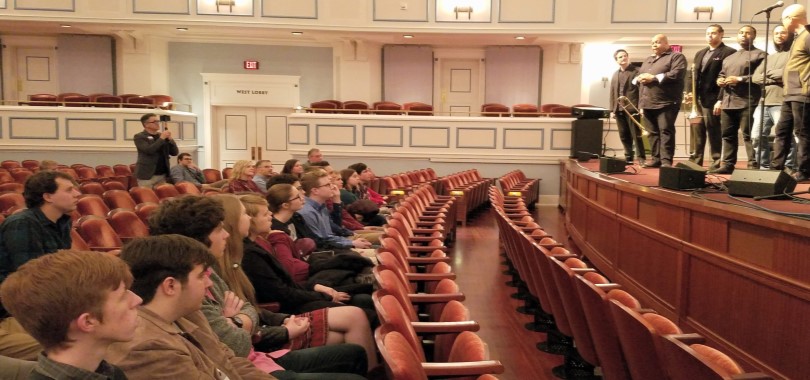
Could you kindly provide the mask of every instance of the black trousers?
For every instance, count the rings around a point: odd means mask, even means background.
[[[275,360],[277,364],[284,367],[285,371],[277,371],[270,373],[275,377],[282,380],[296,379],[301,380],[319,379],[342,380],[357,380],[364,379],[367,372],[367,356],[364,348],[354,344],[337,344],[298,350],[294,350]]]
[[[719,167],[722,148],[721,131],[721,124],[720,115],[713,115],[713,107],[704,107],[699,104],[699,109],[701,113],[702,117],[701,123],[694,126],[693,131],[696,135],[696,143],[694,156],[692,161],[702,166],[703,164],[705,149],[708,140],[713,167]]]
[[[634,157],[639,157],[642,160],[646,159],[646,155],[643,143],[641,130],[631,120],[629,115],[623,111],[621,111],[616,113],[616,119],[620,140],[624,149],[624,154],[627,161],[632,161]],[[636,116],[637,120],[642,120],[637,116]],[[634,155],[634,143],[635,145],[635,156]]]
[[[739,132],[742,131],[743,138],[749,162],[756,162],[755,155],[751,138],[751,130],[753,123],[753,113],[754,109],[750,107],[739,109],[724,109],[721,113],[721,118],[723,149],[722,158],[723,164],[729,166],[734,166],[737,161],[737,156],[739,144]]]
[[[649,127],[649,138],[653,163],[672,164],[675,148],[675,123],[680,108],[678,104],[674,104],[660,109],[644,109],[644,118],[649,122],[645,125]]]
[[[810,155],[808,143],[810,136],[810,104],[802,102],[791,101],[787,101],[782,104],[779,123],[776,125],[774,145],[774,155],[771,164],[771,169],[782,170],[793,143],[793,137],[794,131],[798,138],[797,161],[798,171],[806,175],[810,174]]]

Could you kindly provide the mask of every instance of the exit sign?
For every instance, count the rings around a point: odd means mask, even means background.
[[[251,70],[258,70],[259,68],[259,63],[258,61],[250,60],[245,60],[244,63],[244,69]]]

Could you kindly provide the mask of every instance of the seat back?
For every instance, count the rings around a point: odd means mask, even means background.
[[[154,187],[154,191],[160,200],[172,198],[179,196],[180,194],[176,187],[172,184],[164,183]]]
[[[229,179],[232,177],[233,169],[232,167],[229,167],[222,169],[222,178],[225,179]]]
[[[134,187],[129,190],[130,194],[135,202],[138,204],[148,202],[159,203],[160,199],[157,195],[153,189],[146,187]]]
[[[223,179],[220,171],[216,169],[207,168],[202,170],[205,180],[205,182],[209,184],[212,183],[220,181]]]
[[[106,178],[112,177],[116,176],[116,175],[111,166],[107,165],[98,165],[95,167],[96,173],[99,177]]]
[[[80,183],[79,188],[80,192],[84,194],[93,194],[102,197],[106,190],[102,184],[97,182],[85,182],[81,184]]]
[[[659,319],[664,317],[657,318],[644,316],[655,314],[641,314],[612,298],[608,304],[610,311],[615,323],[623,354],[627,362],[628,368],[633,379],[666,379],[666,375],[656,352],[655,340],[659,334],[653,324],[663,322]],[[662,332],[667,334],[680,333],[676,325],[674,330]]]
[[[402,114],[401,110],[403,109],[401,105],[397,103],[384,101],[382,102],[376,102],[373,107],[376,114],[389,115],[398,115]]]
[[[400,333],[380,326],[375,333],[375,339],[381,355],[385,364],[387,377],[390,380],[425,380],[429,379],[422,368],[421,361],[406,338]]]
[[[155,211],[159,206],[157,203],[150,202],[146,203],[138,204],[135,208],[135,212],[144,223],[145,225],[149,226],[148,220],[151,213]]]
[[[108,220],[111,226],[122,241],[127,241],[137,237],[144,237],[149,236],[149,229],[140,218],[133,210],[123,209],[118,208],[111,211],[108,215]]]
[[[339,107],[334,103],[330,101],[317,101],[319,102],[314,102],[310,104],[310,109],[311,107],[313,113],[335,113]]]
[[[347,101],[343,103],[343,107],[344,111],[341,113],[354,114],[361,114],[365,113],[369,110],[369,106],[366,102],[360,101]]]
[[[492,103],[490,104],[485,104],[482,108],[482,116],[495,117],[510,116],[510,112],[508,107],[502,104]]]
[[[155,108],[155,100],[151,98],[140,96],[130,97],[121,105],[125,108]]]
[[[25,201],[24,197],[22,193],[14,192],[8,192],[0,194],[0,213],[7,215],[11,214],[18,209],[25,208]]]
[[[62,99],[64,102],[64,106],[69,107],[90,107],[90,98],[85,95],[70,95],[66,96]]]
[[[533,104],[516,104],[512,107],[514,112],[513,116],[518,117],[539,117],[538,111],[538,107]]]
[[[606,378],[622,380],[631,378],[625,363],[615,325],[607,306],[607,292],[603,289],[616,288],[617,284],[608,284],[606,279],[595,273],[587,273],[583,276],[577,275],[574,280],[576,290],[579,295],[586,321],[592,334],[594,348],[599,358],[599,363]]]
[[[108,190],[104,192],[102,196],[106,204],[112,209],[122,208],[126,209],[135,210],[137,204],[126,190],[120,189],[122,190]]]
[[[93,194],[86,194],[79,197],[77,205],[77,211],[83,216],[92,215],[104,218],[109,213],[110,209],[105,203],[101,196]]]
[[[40,162],[37,160],[33,160],[29,159],[27,160],[23,160],[21,163],[22,167],[23,167],[33,172],[37,171],[39,170]]]
[[[146,98],[152,99],[155,105],[159,108],[165,110],[172,110],[175,108],[173,103],[173,98],[168,95],[150,95]],[[163,103],[170,103],[166,105]]]
[[[123,164],[114,164],[113,168],[115,175],[127,176],[131,176],[133,174],[131,169],[129,165]]]
[[[119,108],[122,106],[123,100],[120,96],[106,95],[102,95],[90,100],[94,102],[96,107],[108,107]]]
[[[33,94],[28,96],[29,101],[24,103],[33,106],[57,106],[57,96],[52,94]]]
[[[1,184],[0,185],[0,193],[5,192],[14,192],[22,194],[24,191],[24,184],[13,182],[5,182]]]
[[[574,340],[576,342],[577,350],[584,360],[595,366],[599,366],[600,364],[593,345],[592,336],[586,320],[579,296],[574,287],[573,278],[575,274],[574,268],[582,269],[588,267],[580,260],[573,257],[562,262],[556,259],[550,259],[553,276],[564,307]]]
[[[177,183],[174,185],[179,195],[180,194],[192,194],[197,195],[201,194],[200,189],[194,184],[190,182],[185,181]]]
[[[92,215],[87,215],[82,217],[75,223],[77,231],[92,249],[105,251],[108,250],[119,249],[123,246],[121,240],[105,218]]]
[[[19,183],[24,184],[29,177],[33,175],[33,172],[30,171],[25,169],[20,169],[12,171],[11,170],[11,175],[14,179],[14,181]]]
[[[424,352],[421,341],[417,335],[411,323],[412,321],[407,314],[398,300],[393,296],[382,292],[383,295],[375,294],[374,301],[376,308],[382,324],[388,325],[393,331],[397,331],[403,335],[422,362],[426,361]]]

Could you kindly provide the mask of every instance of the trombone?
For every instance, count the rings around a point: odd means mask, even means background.
[[[642,132],[642,136],[648,136],[649,132],[643,125],[641,121],[636,119],[635,115],[640,115],[640,112],[630,99],[625,96],[621,96],[617,98],[617,100],[620,106],[634,124],[639,127]]]
[[[697,107],[697,96],[696,89],[695,68],[695,64],[692,64],[691,69],[691,81],[692,97],[691,101],[687,101],[686,103],[691,105],[691,111],[687,117],[688,122],[693,125],[701,123],[703,116],[698,112]]]

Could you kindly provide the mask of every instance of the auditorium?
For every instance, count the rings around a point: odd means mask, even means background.
[[[139,326],[152,319],[164,287],[153,297],[140,294],[136,249],[164,234],[182,234],[205,244],[214,259],[203,307],[162,323],[188,336],[187,324],[200,326],[206,336],[187,346],[203,379],[208,366],[225,378],[237,378],[504,379],[802,379],[810,372],[810,330],[801,327],[810,314],[810,159],[810,123],[804,121],[804,105],[810,102],[810,29],[804,1],[731,0],[0,0],[0,285],[25,283],[26,269],[61,250],[101,252],[131,265]],[[119,370],[129,378],[141,378],[134,354],[142,330],[125,340],[71,321],[63,338],[98,339],[111,347],[85,370],[72,362],[58,362],[69,348],[46,345],[14,296],[5,304],[0,293],[0,378],[55,378],[54,371]],[[362,346],[356,368],[322,368],[291,359],[317,349],[350,352],[346,346]],[[188,197],[214,199],[189,208],[206,232],[195,237],[196,218],[174,231],[167,227]],[[38,217],[44,236],[20,223]],[[286,343],[277,345],[261,340],[277,331]],[[273,272],[273,291],[258,277]],[[212,236],[223,231],[223,252]],[[209,338],[224,350],[201,346]],[[155,368],[167,358],[154,351]],[[348,279],[335,280],[335,264]],[[366,311],[368,322],[351,316]]]

